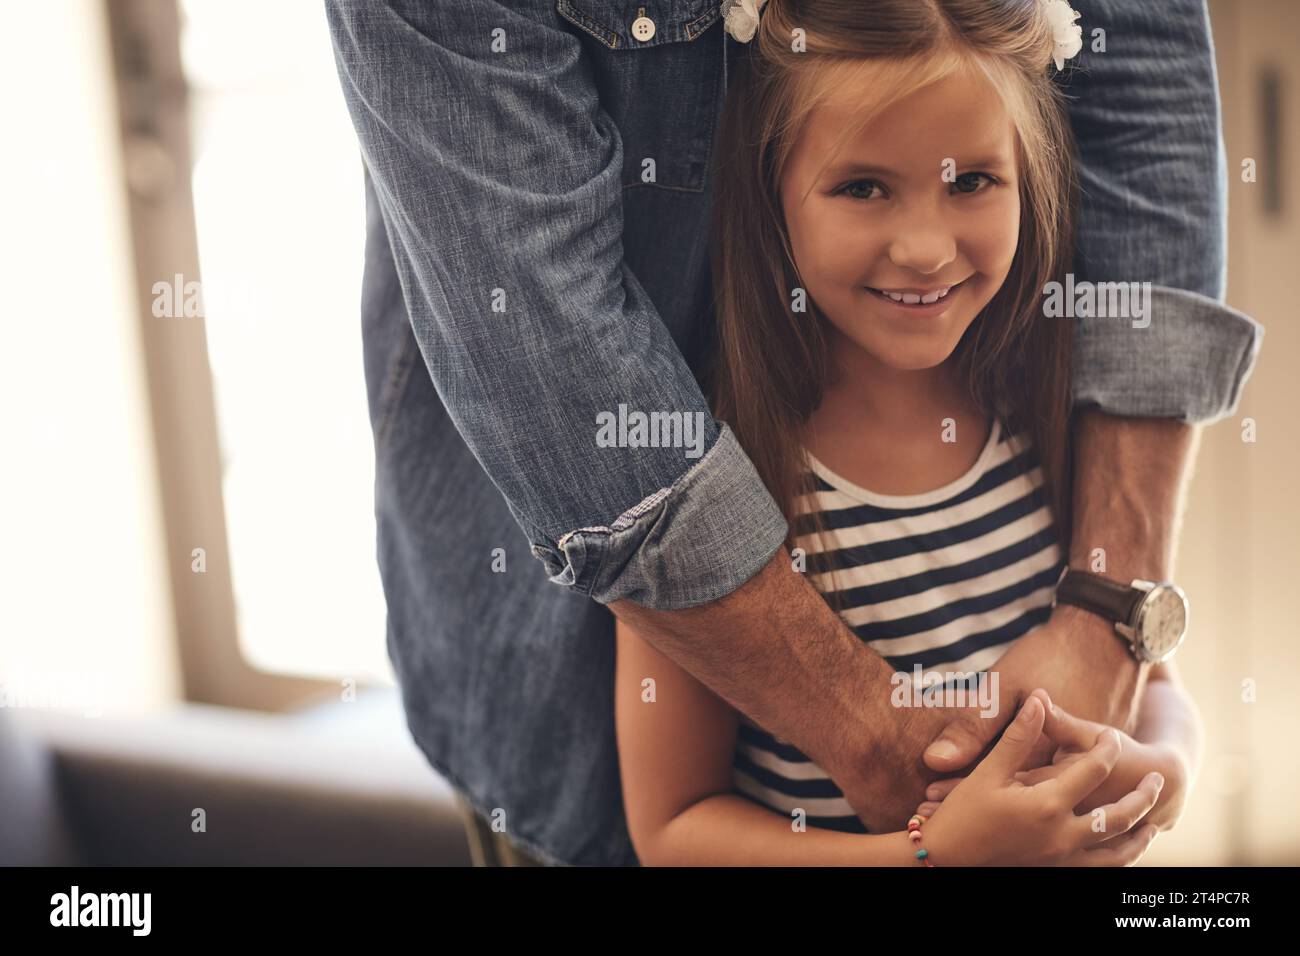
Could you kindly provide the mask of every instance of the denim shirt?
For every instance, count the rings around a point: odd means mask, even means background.
[[[725,596],[758,571],[783,543],[787,523],[728,426],[713,421],[695,376],[711,342],[708,245],[711,148],[732,65],[749,49],[723,33],[718,0],[388,0],[326,0],[341,84],[365,160],[368,221],[362,308],[364,359],[376,459],[377,554],[387,602],[387,648],[400,684],[409,730],[431,764],[485,813],[501,808],[509,837],[549,863],[635,865],[623,814],[613,717],[614,618],[604,604],[624,597],[656,609],[686,608]],[[1067,78],[1085,196],[1076,279],[1152,282],[1150,326],[1112,319],[1076,320],[1075,406],[1208,424],[1233,412],[1262,338],[1259,324],[1221,304],[1225,278],[1225,168],[1207,14],[1202,0],[1148,4],[1079,0],[1086,47]],[[597,441],[598,416],[619,414],[620,409],[704,414],[698,456],[680,447],[606,447]],[[1107,29],[1109,52],[1090,52],[1092,26]]]

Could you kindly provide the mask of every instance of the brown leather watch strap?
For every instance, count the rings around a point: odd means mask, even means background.
[[[1066,571],[1057,586],[1056,597],[1057,602],[1077,606],[1102,616],[1115,623],[1130,624],[1137,607],[1146,595],[1143,591],[1108,579],[1099,575],[1071,568]]]

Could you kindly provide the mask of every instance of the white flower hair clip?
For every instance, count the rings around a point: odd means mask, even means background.
[[[1074,22],[1081,17],[1079,13],[1071,8],[1067,0],[1045,0],[1045,14],[1052,28],[1054,47],[1052,56],[1057,70],[1063,70],[1064,62],[1079,53],[1082,47],[1082,28]]]
[[[738,41],[744,43],[750,42],[756,33],[762,8],[768,0],[722,0],[721,11],[724,21],[724,29]]]
[[[1082,28],[1074,22],[1080,18],[1080,13],[1070,7],[1068,0],[1043,0],[1046,16],[1052,29],[1053,39],[1053,60],[1058,71],[1063,70],[1065,61],[1077,55],[1082,48]],[[767,0],[723,0],[720,8],[724,21],[724,30],[740,42],[748,44],[756,34],[762,9]]]

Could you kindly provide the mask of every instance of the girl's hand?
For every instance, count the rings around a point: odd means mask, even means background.
[[[1132,790],[1152,771],[1160,772],[1165,781],[1156,804],[1141,822],[1154,825],[1161,831],[1172,829],[1182,815],[1188,794],[1189,776],[1185,761],[1173,748],[1160,744],[1145,744],[1115,729],[1121,740],[1120,757],[1109,777],[1073,809],[1078,813],[1086,813],[1119,799]],[[1081,758],[1107,726],[1076,717],[1053,705],[1049,705],[1043,730],[1056,746],[1052,764],[1015,774],[1015,779],[1029,786],[1058,777],[1064,769]],[[927,789],[928,801],[917,810],[924,815],[931,814],[962,778],[938,780]]]
[[[923,845],[937,866],[1022,865],[1110,866],[1132,865],[1142,856],[1159,830],[1150,824],[1134,827],[1156,804],[1163,780],[1159,773],[1147,773],[1132,790],[1126,790],[1113,802],[1100,805],[1100,815],[1077,816],[1073,810],[1107,781],[1121,757],[1122,745],[1118,732],[1106,727],[1094,735],[1090,747],[1066,763],[1042,769],[1056,771],[1036,781],[1017,780],[1017,774],[1038,742],[1051,698],[1040,688],[1031,695],[990,753],[965,777],[959,779],[929,817],[923,829]]]
[[[1172,829],[1182,815],[1188,793],[1188,775],[1184,761],[1173,748],[1159,744],[1144,744],[1121,732],[1122,754],[1110,777],[1074,809],[1080,812],[1088,812],[1115,799],[1134,787],[1147,772],[1158,771],[1166,781],[1155,806],[1142,822],[1156,825],[1161,831]],[[1051,707],[1048,711],[1043,731],[1057,745],[1052,764],[1017,775],[1021,782],[1031,785],[1050,778],[1079,757],[1104,726],[1069,714],[1058,707]]]

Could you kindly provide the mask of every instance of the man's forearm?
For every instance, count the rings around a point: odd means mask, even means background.
[[[1199,427],[1168,419],[1114,417],[1097,412],[1084,412],[1077,419],[1074,435],[1076,469],[1073,499],[1073,528],[1069,559],[1070,567],[1101,574],[1124,585],[1135,579],[1159,581],[1171,578],[1186,491],[1199,438]],[[1106,621],[1081,609],[1059,605],[1055,614],[1077,620],[1076,639],[1084,641],[1096,667],[1113,676],[1111,714],[1126,714],[1123,730],[1133,728],[1147,674]],[[1105,714],[1092,714],[1089,719],[1105,719]]]
[[[1080,413],[1074,434],[1076,467],[1071,567],[1094,570],[1094,551],[1103,549],[1106,576],[1127,583],[1133,579],[1162,580],[1171,577],[1186,488],[1199,439],[1199,427],[1170,419],[1116,417],[1096,412]]]
[[[835,779],[851,803],[866,796],[885,800],[899,774],[916,773],[915,789],[921,790],[919,761],[898,746],[909,711],[890,707],[892,666],[856,637],[802,575],[792,569],[786,551],[780,548],[762,570],[730,595],[705,605],[677,611],[652,611],[625,600],[608,605],[616,615],[717,694],[772,733],[794,744]]]

